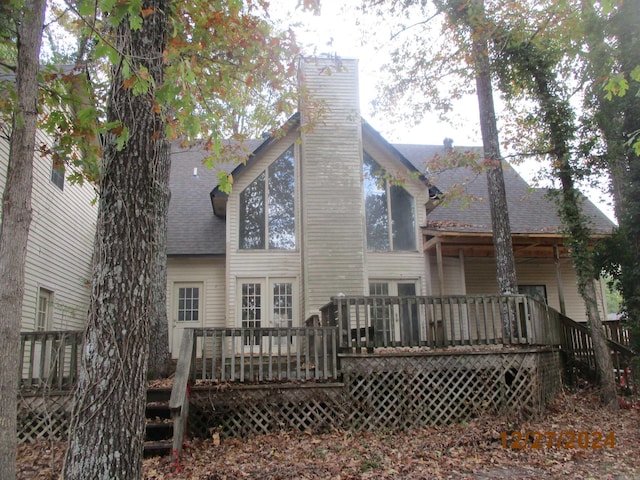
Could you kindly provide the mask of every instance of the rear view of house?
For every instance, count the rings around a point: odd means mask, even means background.
[[[337,296],[395,296],[497,294],[488,202],[479,201],[464,211],[454,204],[438,206],[438,195],[454,183],[463,182],[486,200],[486,183],[481,175],[470,180],[467,170],[459,169],[426,178],[425,166],[434,155],[448,155],[450,146],[391,145],[360,117],[356,60],[301,59],[299,78],[313,102],[301,101],[299,112],[288,120],[282,134],[246,145],[248,160],[236,166],[223,165],[234,177],[233,191],[228,195],[217,189],[217,172],[202,167],[202,159],[210,154],[200,145],[172,148],[171,199],[169,223],[168,299],[172,350],[175,356],[184,327],[296,327],[319,315],[322,307]],[[542,190],[530,190],[524,181],[505,164],[518,274],[523,293],[534,295],[577,320],[585,319],[569,257],[563,242],[555,206]],[[600,234],[608,234],[613,224],[587,200],[586,206]],[[324,106],[320,119],[311,104]]]

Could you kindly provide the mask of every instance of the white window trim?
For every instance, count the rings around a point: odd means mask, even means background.
[[[255,252],[262,253],[266,252],[279,253],[290,253],[299,252],[301,240],[300,234],[301,214],[299,206],[300,204],[300,184],[301,180],[300,173],[300,146],[295,142],[287,144],[281,151],[262,168],[261,168],[253,175],[248,183],[238,190],[237,199],[237,208],[239,212],[242,207],[241,202],[241,195],[263,172],[265,175],[265,231],[265,243],[263,249],[255,248],[246,249],[240,247],[242,241],[240,231],[240,215],[238,215],[236,229],[235,227],[237,237],[236,244],[237,252],[251,254]],[[293,147],[294,165],[294,214],[295,218],[294,223],[295,247],[290,250],[273,249],[269,247],[270,226],[268,219],[268,200],[269,192],[268,169],[275,162],[288,150]]]
[[[52,329],[55,294],[53,290],[39,286],[36,303],[36,314],[34,324],[34,331],[47,331]],[[44,323],[40,325],[40,315],[41,313],[40,304],[42,297],[48,297],[47,302],[47,307],[46,307]]]
[[[172,315],[174,324],[179,325],[195,323],[203,324],[205,303],[204,302],[204,282],[192,281],[175,281],[173,284],[173,309]],[[179,307],[179,288],[199,288],[198,317],[199,317],[197,321],[178,321]]]

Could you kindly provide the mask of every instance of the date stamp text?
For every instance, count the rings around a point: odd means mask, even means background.
[[[595,449],[614,448],[616,445],[614,432],[610,432],[606,433],[598,431],[591,432],[587,431],[516,431],[508,432],[504,431],[500,433],[503,448],[514,450],[553,448],[562,449]]]

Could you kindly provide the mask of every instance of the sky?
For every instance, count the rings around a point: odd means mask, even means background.
[[[281,0],[272,4],[270,10],[275,17],[284,20],[285,24],[292,25],[297,37],[306,47],[306,53],[321,55],[326,53],[345,58],[354,58],[359,60],[361,114],[366,120],[388,140],[393,143],[442,144],[444,137],[453,138],[456,145],[481,145],[478,121],[477,101],[475,97],[467,98],[458,105],[463,127],[448,125],[440,121],[434,116],[417,127],[393,123],[380,117],[373,117],[371,103],[376,97],[376,83],[380,78],[380,68],[386,58],[385,52],[376,50],[371,36],[361,32],[364,27],[357,24],[361,21],[353,7],[360,0],[321,0],[321,15],[316,15],[296,9],[297,0]],[[384,33],[378,38],[385,39]]]
[[[274,17],[283,21],[284,25],[291,26],[299,40],[305,47],[305,53],[318,55],[327,53],[347,58],[359,59],[360,100],[362,116],[391,143],[427,144],[440,145],[445,137],[452,138],[456,146],[482,146],[482,141],[479,126],[479,117],[477,100],[475,96],[466,97],[454,104],[453,113],[455,124],[447,124],[434,115],[425,117],[424,121],[415,127],[392,122],[382,117],[373,115],[371,104],[377,95],[376,82],[381,79],[380,68],[387,58],[385,52],[376,49],[354,7],[361,0],[321,0],[321,15],[314,15],[309,12],[303,12],[297,8],[298,0],[281,0],[272,3],[270,11]],[[610,218],[614,221],[614,216],[606,186],[600,188],[583,188],[588,197]],[[534,160],[514,167],[532,185],[537,168]],[[500,116],[499,99],[494,95],[498,117]],[[385,25],[381,25],[376,28],[383,29]],[[386,35],[377,35],[379,39]]]

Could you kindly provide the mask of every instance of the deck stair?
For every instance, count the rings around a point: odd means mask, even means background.
[[[566,357],[567,364],[578,369],[592,378],[596,378],[596,363],[591,334],[588,326],[574,321],[562,315],[559,315],[562,335],[562,349]],[[617,384],[622,381],[625,370],[631,367],[636,352],[630,348],[630,338],[627,330],[623,335],[623,327],[612,328],[611,323],[605,323],[604,330],[611,353]],[[625,378],[625,382],[631,380]]]
[[[170,453],[172,447],[173,431],[173,423],[169,406],[169,401],[171,393],[171,388],[156,388],[148,390],[147,394],[146,417],[146,427],[144,447],[144,456],[166,455]]]

